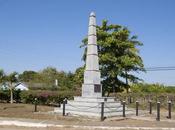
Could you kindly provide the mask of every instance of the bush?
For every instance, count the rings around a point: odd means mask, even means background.
[[[10,99],[10,94],[9,90],[0,90],[0,101],[3,102],[8,102]]]
[[[74,93],[71,91],[61,91],[57,92],[57,91],[36,90],[28,90],[30,91],[25,91],[21,92],[21,98],[23,103],[34,103],[34,99],[36,98],[38,99],[38,103],[43,105],[58,104],[62,103],[62,102],[65,98],[69,99],[73,99]]]
[[[10,92],[7,88],[7,90],[0,90],[0,101],[3,102],[9,102],[10,100]],[[13,100],[17,102],[20,102],[21,99],[20,96],[21,91],[19,90],[13,90]]]

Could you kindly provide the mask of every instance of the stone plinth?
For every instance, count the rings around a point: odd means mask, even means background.
[[[102,97],[102,93],[100,93],[101,91],[101,85],[99,84],[100,85],[96,84],[98,85],[90,84],[84,84],[82,85],[82,89],[83,93],[82,91],[82,97],[90,97],[88,98],[94,97],[94,98],[98,97]],[[97,89],[97,93],[93,94],[95,93],[90,90],[96,91]]]
[[[65,107],[65,113],[68,115],[77,115],[81,116],[96,117],[100,117],[101,115],[101,102],[104,102],[104,115],[105,117],[122,116],[122,113],[123,107],[120,102],[116,102],[113,97],[99,97],[95,98],[83,97],[74,97],[74,100],[70,101],[68,101]],[[54,112],[62,113],[63,109],[63,105],[62,104],[60,108],[55,108]]]

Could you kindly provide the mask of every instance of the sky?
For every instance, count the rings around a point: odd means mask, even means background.
[[[88,24],[89,13],[92,11],[96,12],[97,24],[100,25],[103,19],[107,19],[109,23],[122,25],[128,27],[132,34],[138,36],[138,40],[142,42],[145,46],[140,47],[140,54],[144,62],[145,68],[154,67],[175,66],[175,20],[175,0],[0,0],[0,67],[7,73],[15,71],[21,73],[25,70],[31,70],[38,71],[48,66],[56,67],[58,70],[71,71],[73,72],[77,68],[83,65],[81,58],[83,53],[83,49],[79,48],[81,41],[87,34]],[[175,85],[175,70],[173,71],[161,71],[142,73],[138,74],[145,82],[152,83],[160,83],[168,85]]]

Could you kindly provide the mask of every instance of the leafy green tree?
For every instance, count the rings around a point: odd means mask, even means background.
[[[132,36],[130,31],[125,27],[119,25],[113,24],[108,24],[108,20],[103,20],[101,26],[97,26],[97,40],[99,56],[99,60],[102,77],[103,81],[102,80],[103,90],[103,95],[106,91],[108,96],[110,92],[118,92],[123,91],[123,87],[124,89],[125,87],[128,92],[129,86],[128,82],[136,82],[142,79],[140,79],[135,75],[131,72],[135,72],[144,71],[144,67],[142,59],[139,55],[139,51],[137,47],[144,45],[139,41],[137,40],[137,36]],[[86,46],[88,41],[86,37],[83,41],[83,45],[80,47],[85,47],[85,52],[83,58],[85,61],[86,57]]]
[[[74,74],[72,72],[68,72],[66,75],[67,80],[66,85],[66,87],[70,89],[74,89],[75,85],[74,80]]]
[[[48,67],[44,69],[43,69],[40,74],[41,75],[43,80],[45,81],[43,82],[54,83],[55,80],[57,75],[57,69],[53,67]]]
[[[68,72],[60,71],[62,72],[58,72],[57,76],[58,82],[59,90],[69,90],[74,89],[75,85],[74,84],[73,78],[74,80],[74,74],[70,72],[66,73]]]
[[[77,68],[74,74],[74,80],[73,78],[75,85],[76,83],[76,89],[79,89],[80,90],[82,86],[83,80],[83,76],[85,67],[81,67]]]
[[[2,70],[0,70],[0,83],[3,83],[5,75],[4,71]]]
[[[53,67],[48,67],[44,69],[40,72],[39,73],[40,78],[41,76],[41,80],[39,80],[43,83],[47,84],[48,88],[49,90],[49,88],[54,90],[59,89],[64,90],[68,89],[72,89],[74,87],[74,83],[73,80],[74,74],[70,72],[66,73],[68,72],[61,71],[57,71],[57,69]],[[55,85],[55,82],[56,78],[58,82],[58,86]]]
[[[37,77],[37,72],[33,71],[24,71],[23,73],[19,75],[19,79],[24,82],[29,82],[34,81]]]

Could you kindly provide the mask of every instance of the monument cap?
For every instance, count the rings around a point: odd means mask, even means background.
[[[95,17],[96,16],[94,12],[91,12],[90,14],[90,18],[91,16]]]

